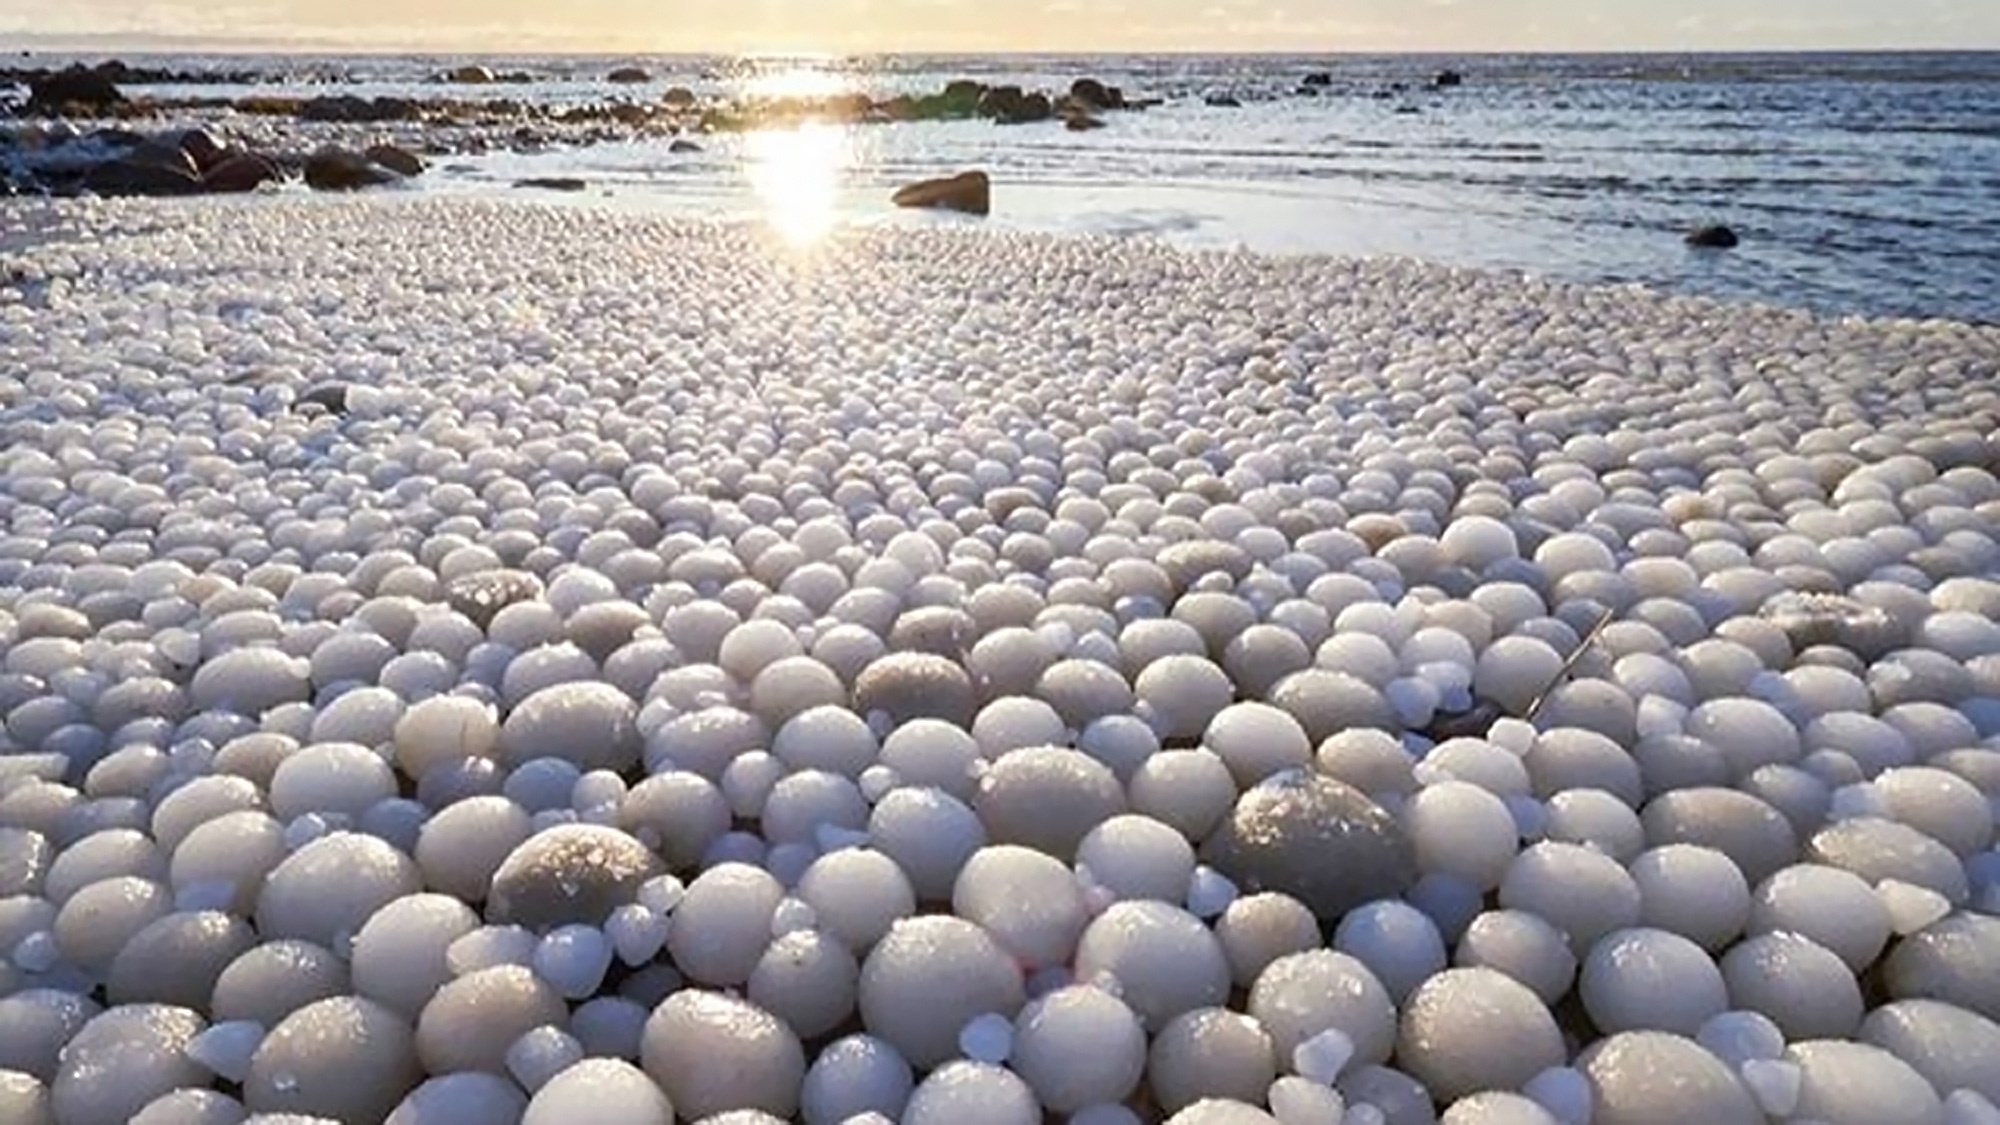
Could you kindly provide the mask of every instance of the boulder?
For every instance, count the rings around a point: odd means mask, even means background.
[[[897,191],[891,201],[898,207],[948,210],[983,216],[990,213],[990,180],[985,172],[974,170],[960,173],[950,177],[927,180],[909,185]]]
[[[585,180],[579,178],[563,177],[534,177],[515,181],[513,186],[518,189],[543,190],[575,193],[587,190],[589,185]]]
[[[1307,88],[1323,88],[1330,87],[1333,82],[1333,76],[1331,72],[1323,71],[1317,71],[1306,74],[1301,81],[1301,86]]]
[[[1073,132],[1083,132],[1104,128],[1106,123],[1101,119],[1081,110],[1073,110],[1065,114],[1064,121],[1066,129]]]
[[[1464,83],[1464,77],[1460,72],[1450,69],[1443,69],[1435,75],[1432,82],[1432,87],[1441,89],[1458,87]]]
[[[1240,108],[1242,103],[1235,95],[1227,93],[1218,92],[1205,95],[1204,103],[1210,107],[1223,108]]]
[[[1711,249],[1725,249],[1737,247],[1741,241],[1739,237],[1730,227],[1719,224],[1709,224],[1697,228],[1686,235],[1685,240],[1692,247]]]
[[[671,109],[688,109],[697,105],[699,100],[694,92],[684,86],[675,86],[668,89],[662,94],[661,103]]]
[[[213,193],[244,193],[256,190],[264,184],[281,182],[284,178],[283,171],[276,162],[263,154],[251,152],[239,152],[227,156],[204,172],[202,178],[202,190]]]
[[[426,169],[425,162],[416,154],[393,144],[378,144],[367,149],[364,155],[369,161],[405,177],[421,175]]]
[[[144,142],[134,148],[121,159],[130,164],[155,167],[197,180],[201,177],[201,170],[194,158],[176,143],[170,140],[151,139]]]
[[[610,72],[606,81],[617,84],[639,84],[652,81],[652,77],[648,71],[638,67],[621,67]]]
[[[1108,86],[1095,78],[1078,78],[1070,88],[1069,97],[1072,102],[1090,109],[1100,111],[1121,109],[1124,103],[1122,91],[1115,87]]]
[[[988,89],[984,84],[975,80],[961,79],[948,82],[941,95],[948,101],[969,103],[975,107]]]
[[[127,156],[95,165],[86,172],[79,185],[84,190],[103,196],[170,196],[195,194],[202,190],[202,182],[191,169],[178,167],[163,161],[155,162]]]
[[[128,100],[112,79],[101,70],[84,67],[78,64],[30,81],[27,112],[57,115],[67,112],[78,112],[89,115],[103,115],[126,104]]]
[[[675,154],[698,153],[704,151],[703,147],[695,141],[682,137],[678,137],[671,141],[668,147],[669,152]]]
[[[1244,792],[1231,813],[1203,844],[1203,858],[1247,893],[1282,892],[1294,896],[1323,921],[1333,922],[1364,902],[1401,896],[1417,879],[1414,851],[1395,818],[1361,792],[1330,777],[1299,771],[1272,777]]]
[[[1054,115],[1054,105],[1045,93],[1025,93],[1019,86],[1000,86],[987,89],[981,97],[977,107],[977,115],[991,119],[999,124],[1023,124],[1047,120]]]
[[[401,176],[373,162],[364,154],[335,147],[319,149],[304,164],[304,178],[309,187],[322,191],[351,191],[396,182]]]
[[[491,69],[482,65],[466,65],[451,70],[445,76],[445,80],[452,83],[481,85],[494,83],[499,78]]]

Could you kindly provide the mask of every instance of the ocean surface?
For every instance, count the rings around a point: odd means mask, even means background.
[[[854,89],[878,96],[935,91],[956,77],[1060,91],[1087,75],[1162,103],[1090,133],[972,121],[843,126],[824,124],[704,138],[702,153],[669,154],[665,139],[443,159],[419,191],[502,193],[523,177],[585,177],[591,203],[765,219],[802,243],[841,223],[952,221],[891,212],[885,196],[909,179],[979,166],[995,178],[995,227],[1164,237],[1181,243],[1277,253],[1414,256],[1432,261],[1800,306],[1824,312],[2000,321],[2000,52],[1734,55],[1248,56],[1039,56],[824,58],[308,56],[124,56],[127,62],[184,68],[255,69],[269,78],[253,87],[163,86],[134,90],[166,98],[296,93],[498,98],[557,104],[656,98],[674,84],[717,98]],[[531,75],[532,81],[477,87],[439,86],[439,72],[467,61]],[[1690,250],[1681,235],[1711,221],[1731,225],[1744,241],[1732,252]],[[654,82],[620,87],[604,80],[614,66],[645,66]],[[1446,67],[1464,74],[1462,87],[1433,89],[1431,78]],[[1306,97],[1301,80],[1324,71],[1331,84]],[[1241,107],[1207,105],[1210,94],[1231,94]]]

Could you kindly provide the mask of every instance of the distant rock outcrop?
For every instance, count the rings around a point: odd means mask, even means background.
[[[984,171],[972,170],[949,177],[922,181],[906,186],[895,193],[891,200],[897,207],[947,210],[983,216],[990,213],[990,179]]]
[[[1686,243],[1693,247],[1709,249],[1729,249],[1739,245],[1741,239],[1736,232],[1728,226],[1719,224],[1707,224],[1699,227],[1689,232],[1685,237]]]
[[[59,115],[73,113],[102,116],[128,103],[127,98],[108,74],[102,69],[85,67],[79,64],[31,81],[26,110],[32,114]]]
[[[305,161],[304,178],[309,187],[322,191],[352,191],[396,182],[402,178],[399,174],[372,161],[365,154],[336,147],[327,147],[316,152]]]
[[[1432,84],[1434,88],[1451,88],[1461,86],[1464,81],[1464,76],[1458,71],[1451,69],[1443,69],[1434,76]]]
[[[640,84],[652,81],[652,75],[642,68],[633,66],[614,69],[607,77],[607,81],[616,84]]]
[[[449,71],[445,76],[446,81],[458,84],[481,85],[491,84],[497,81],[498,77],[492,69],[482,65],[464,65]]]

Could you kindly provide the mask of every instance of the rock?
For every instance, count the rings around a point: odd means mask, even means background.
[[[1106,123],[1101,119],[1081,111],[1075,111],[1065,115],[1064,119],[1065,127],[1068,131],[1077,132],[1091,131],[1104,128]]]
[[[207,130],[195,128],[183,131],[168,138],[172,144],[186,154],[197,171],[204,175],[230,155],[227,145]]]
[[[1689,246],[1698,248],[1717,249],[1733,248],[1739,245],[1740,238],[1731,228],[1720,224],[1711,224],[1699,227],[1687,234],[1685,240]]]
[[[1242,103],[1238,98],[1233,95],[1225,93],[1212,93],[1204,96],[1204,103],[1210,107],[1223,108],[1240,108]]]
[[[486,903],[489,921],[498,924],[516,923],[539,931],[569,924],[600,926],[615,909],[634,900],[640,884],[664,871],[660,860],[633,836],[605,826],[572,823],[543,830],[516,847],[495,871]]]
[[[482,65],[465,65],[447,72],[444,80],[451,83],[479,85],[492,84],[498,80],[498,76],[489,68]]]
[[[674,154],[699,153],[705,151],[699,143],[686,138],[677,137],[669,144],[668,152]]]
[[[79,185],[84,190],[100,196],[167,196],[195,194],[202,190],[202,182],[192,172],[145,161],[136,161],[128,157],[108,161],[94,166],[85,173]]]
[[[1366,901],[1400,896],[1416,879],[1414,851],[1393,817],[1358,790],[1331,778],[1302,770],[1278,775],[1243,792],[1230,815],[1203,844],[1203,858],[1246,893],[1283,892],[1296,897],[1324,921],[1332,922]]]
[[[484,630],[501,610],[513,604],[541,597],[544,589],[542,581],[534,573],[518,570],[495,569],[475,572],[452,579],[444,588],[448,605]]]
[[[270,158],[259,153],[245,152],[228,156],[205,172],[202,178],[202,190],[213,193],[241,193],[253,191],[265,184],[281,182],[284,178],[283,170]]]
[[[675,86],[666,90],[661,97],[662,104],[672,109],[688,109],[698,105],[698,99],[694,92],[684,86]]]
[[[921,181],[898,190],[891,199],[897,207],[949,210],[984,216],[990,213],[990,180],[986,173],[975,170],[960,173],[951,177]]]
[[[30,92],[26,107],[28,112],[57,115],[67,112],[79,112],[89,115],[101,115],[126,104],[128,100],[109,75],[100,69],[87,68],[79,64],[29,82]]]
[[[1020,86],[1008,85],[988,88],[981,96],[976,107],[977,114],[1001,124],[1019,124],[1032,123],[1049,119],[1054,113],[1053,104],[1045,94],[1024,92]]]
[[[421,175],[427,169],[424,161],[414,153],[393,144],[378,144],[367,149],[364,155],[369,161],[405,177]]]
[[[346,413],[350,389],[345,384],[333,383],[323,383],[310,386],[298,396],[293,405],[294,410],[301,409],[308,405],[315,405],[332,414],[339,415]]]
[[[1302,79],[1300,85],[1305,88],[1323,88],[1330,87],[1333,82],[1333,75],[1325,70],[1307,73]]]
[[[610,72],[606,81],[617,84],[639,84],[652,81],[652,77],[648,71],[638,67],[621,67]]]
[[[1115,87],[1108,86],[1095,78],[1078,78],[1070,88],[1069,97],[1072,102],[1090,109],[1103,111],[1123,108],[1124,100],[1122,91]]]
[[[578,178],[564,177],[533,177],[515,181],[513,186],[518,189],[555,191],[573,193],[586,191],[589,186],[587,181]]]
[[[322,191],[353,191],[395,182],[402,177],[376,164],[363,154],[330,146],[318,151],[308,158],[304,167],[304,179],[311,188]]]
[[[156,168],[199,180],[201,171],[193,158],[177,144],[159,140],[149,140],[136,147],[122,159],[126,162],[135,165]]]
[[[1434,77],[1431,85],[1435,88],[1453,88],[1463,85],[1464,77],[1460,72],[1450,69],[1440,70]]]
[[[352,95],[316,97],[299,104],[296,115],[303,121],[342,123],[411,120],[421,117],[422,109],[417,103],[401,98],[383,97],[372,100]]]

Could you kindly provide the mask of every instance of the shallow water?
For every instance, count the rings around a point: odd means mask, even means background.
[[[2000,321],[2000,210],[2000,53],[1693,56],[1015,57],[848,59],[640,59],[657,80],[622,88],[602,80],[624,58],[485,58],[497,70],[533,73],[535,82],[454,88],[430,80],[458,60],[429,57],[172,58],[168,65],[254,67],[279,80],[259,87],[152,87],[155,97],[337,92],[514,99],[555,105],[653,96],[679,83],[711,96],[856,88],[876,95],[935,90],[957,76],[1057,90],[1088,74],[1165,103],[1090,134],[969,122],[832,127],[710,138],[704,154],[668,154],[664,140],[456,160],[426,183],[431,190],[491,191],[528,176],[582,176],[627,204],[701,214],[770,215],[782,230],[805,239],[837,222],[882,220],[887,190],[914,177],[977,165],[996,178],[996,225],[1023,229],[1140,234],[1281,253],[1387,254],[1855,313]],[[1745,245],[1725,256],[1688,250],[1679,235],[1712,220],[1737,228]],[[1429,78],[1447,65],[1467,75],[1463,88],[1432,90]],[[1302,96],[1297,83],[1314,70],[1333,76],[1321,96]],[[1208,107],[1202,96],[1225,91],[1243,100],[1243,108]]]

